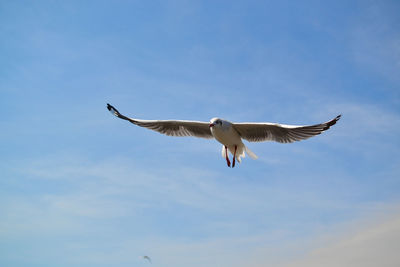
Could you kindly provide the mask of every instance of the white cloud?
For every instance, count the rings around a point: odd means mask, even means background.
[[[249,235],[241,237],[214,238],[201,240],[165,239],[158,237],[142,240],[142,248],[153,256],[154,261],[165,266],[235,266],[261,267],[276,266],[283,267],[344,266],[359,267],[386,266],[391,267],[397,266],[400,259],[398,252],[400,248],[400,215],[397,208],[395,215],[388,216],[379,212],[375,213],[380,219],[364,219],[354,223],[326,228],[318,235],[305,238],[295,238],[285,231],[276,231],[272,233],[264,233],[257,235]],[[116,255],[122,255],[126,258],[137,244],[127,242]]]
[[[244,169],[238,169],[237,174],[181,166],[172,170],[168,167],[151,168],[137,165],[134,160],[117,158],[107,161],[91,161],[83,157],[54,155],[50,158],[43,158],[24,164],[19,174],[26,183],[20,183],[22,191],[33,184],[40,187],[40,192],[33,192],[29,195],[2,196],[3,204],[0,223],[0,235],[6,239],[28,240],[42,236],[52,239],[70,238],[68,242],[62,242],[59,249],[52,248],[54,256],[68,250],[68,262],[109,263],[125,263],[135,261],[137,255],[148,254],[164,266],[247,266],[274,266],[283,260],[291,259],[306,252],[307,247],[303,243],[312,243],[305,236],[315,234],[315,228],[322,222],[314,222],[305,216],[323,216],[322,210],[334,213],[340,210],[360,210],[356,203],[328,196],[320,197],[328,192],[320,192],[319,187],[300,190],[289,181],[274,185],[271,181],[256,182],[243,174]],[[189,230],[175,228],[169,221],[185,220],[188,215]],[[121,221],[129,224],[129,228],[118,229]],[[97,244],[98,240],[107,239],[108,244]],[[31,254],[36,251],[28,247],[25,252]],[[163,227],[174,234],[162,233]],[[299,210],[308,213],[294,215]],[[152,224],[151,219],[160,221]],[[344,216],[336,221],[346,220]],[[89,238],[83,241],[81,235]],[[165,215],[155,215],[160,211]]]
[[[398,266],[400,259],[400,213],[395,214],[397,215],[366,227],[363,223],[356,228],[362,228],[355,231],[353,230],[344,234],[339,234],[340,238],[335,237],[336,241],[327,245],[322,245],[308,253],[304,258],[280,265],[286,267],[294,266],[299,267],[305,266],[309,267],[318,266],[324,266],[328,267],[333,266],[369,267],[378,266],[393,267]]]

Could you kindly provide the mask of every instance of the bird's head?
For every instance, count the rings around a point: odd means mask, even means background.
[[[218,118],[212,118],[210,121],[209,127],[212,128],[214,127],[223,128],[229,127],[230,123],[228,121]]]
[[[209,127],[211,128],[216,126],[219,127],[217,126],[222,126],[222,120],[218,118],[212,118],[210,121]]]

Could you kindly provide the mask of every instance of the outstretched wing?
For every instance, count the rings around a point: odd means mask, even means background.
[[[111,105],[107,103],[107,108],[111,113],[117,117],[128,121],[136,125],[150,129],[161,133],[170,136],[192,136],[204,138],[213,138],[213,137],[209,128],[209,123],[205,122],[194,121],[174,120],[144,120],[129,118],[121,114]]]
[[[319,134],[329,129],[333,125],[340,119],[341,115],[338,115],[337,117],[327,122],[319,124],[306,126],[285,125],[281,124],[267,123],[234,123],[233,126],[243,139],[251,142],[274,141],[282,143],[290,143],[296,141],[304,140]]]

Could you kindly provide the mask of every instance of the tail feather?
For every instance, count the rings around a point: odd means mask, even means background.
[[[258,157],[249,149],[244,145],[237,147],[236,156],[237,161],[240,163],[242,158],[245,158],[245,152],[253,159],[257,159]],[[223,158],[226,158],[227,156],[225,146],[223,145],[222,147],[221,154]],[[234,147],[230,147],[228,148],[231,154],[233,155],[234,151]]]
[[[248,155],[253,159],[254,159],[254,160],[258,158],[258,156],[253,153],[250,149],[245,146],[245,150]]]
[[[221,153],[223,158],[226,158],[226,152],[225,147],[223,144]]]
[[[237,153],[236,157],[239,163],[241,163],[241,159],[244,158],[245,158],[245,151],[243,150],[241,151],[238,152],[240,153]]]

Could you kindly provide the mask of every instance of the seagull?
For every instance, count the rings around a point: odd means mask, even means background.
[[[273,141],[281,143],[289,143],[306,139],[318,135],[327,130],[337,122],[341,118],[341,114],[328,122],[312,125],[289,125],[265,122],[261,123],[252,123],[248,122],[240,123],[235,123],[219,118],[212,118],[210,122],[179,120],[145,120],[126,117],[110,104],[107,104],[107,108],[112,114],[121,119],[126,120],[138,126],[144,127],[161,133],[170,136],[179,136],[177,137],[190,136],[211,139],[213,138],[222,144],[222,157],[226,159],[227,166],[231,168],[231,162],[228,156],[228,150],[233,155],[232,162],[232,168],[235,167],[235,161],[241,162],[241,158],[245,156],[245,151],[252,159],[257,159],[257,156],[248,148],[243,143],[242,139],[252,142]]]
[[[148,256],[143,256],[143,259],[147,259],[151,264],[151,258]]]

